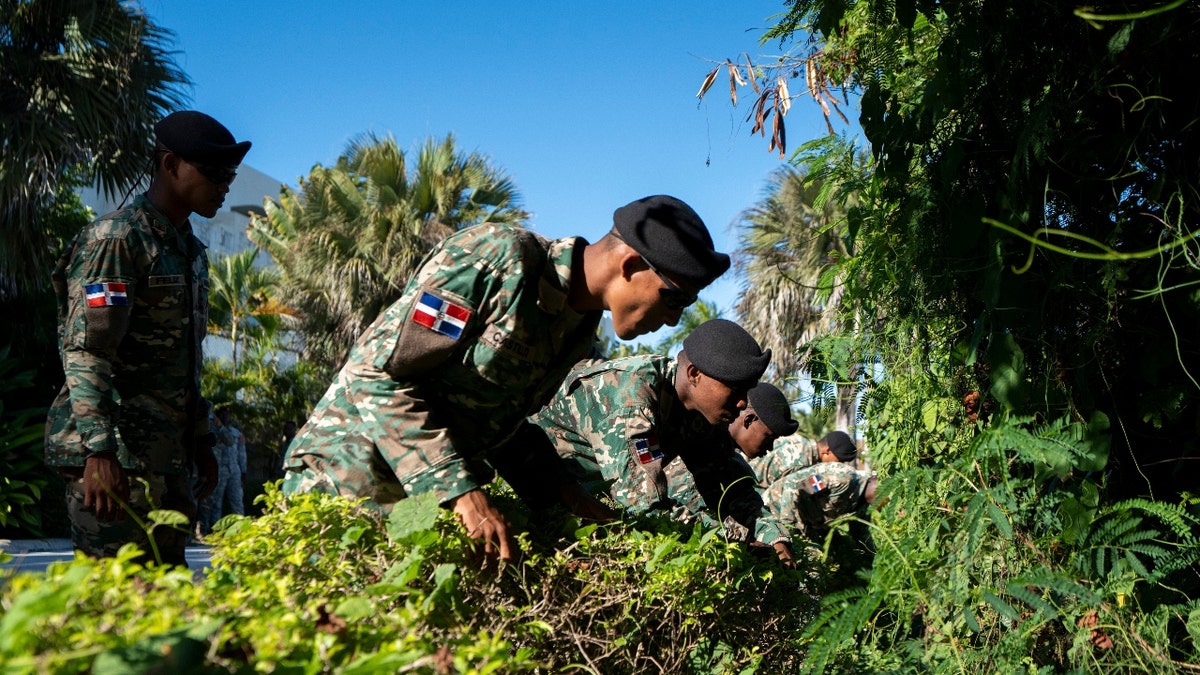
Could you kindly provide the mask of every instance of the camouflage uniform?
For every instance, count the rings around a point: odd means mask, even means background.
[[[512,460],[516,471],[528,462],[545,465],[558,462],[551,446],[509,442],[528,423],[525,418],[547,401],[573,363],[590,353],[602,312],[577,313],[567,303],[573,257],[586,242],[576,237],[551,241],[520,227],[486,223],[452,235],[432,250],[408,283],[400,299],[386,310],[360,338],[341,371],[289,448],[284,492],[320,491],[369,499],[368,505],[386,509],[407,495],[434,491],[443,503],[492,480],[492,467],[484,463],[485,456],[494,463]]]
[[[799,436],[789,436],[776,439],[772,451],[763,456],[748,460],[738,452],[738,457],[757,477],[757,487],[771,514],[810,539],[819,539],[827,530],[827,525],[838,517],[853,512],[860,506],[870,472],[855,470],[853,463],[819,462],[816,441]],[[682,465],[676,462],[666,468],[670,496],[694,511],[702,501],[694,480]],[[741,536],[742,530],[726,522],[727,535],[734,538]]]
[[[763,514],[763,502],[754,489],[754,475],[738,458],[725,426],[711,426],[700,413],[687,410],[675,392],[676,360],[660,355],[642,355],[602,362],[575,370],[568,376],[556,397],[533,418],[553,440],[569,471],[594,492],[605,493],[635,514],[659,509],[687,519],[701,517],[712,524],[728,516],[754,531],[755,539],[767,545],[791,540],[779,520]],[[698,502],[690,506],[671,499],[665,467],[676,460],[698,487],[707,509]]]
[[[245,456],[244,449],[239,449],[240,431],[233,427],[224,425],[214,428],[216,440],[213,450],[218,462],[218,483],[212,494],[207,497],[201,505],[200,513],[203,533],[211,532],[212,526],[224,515],[235,514],[241,515],[244,511],[243,502],[242,477],[245,473]]]
[[[838,517],[854,512],[861,506],[870,473],[854,469],[854,462],[815,462],[816,442],[796,435],[775,440],[775,448],[764,456],[748,460],[758,477],[760,490],[772,513],[795,527],[811,539],[823,537],[829,523]]]
[[[103,523],[82,508],[82,470],[89,453],[113,452],[131,479],[131,505],[142,518],[151,506],[137,477],[148,480],[155,505],[195,517],[196,505],[187,482],[196,437],[208,434],[209,404],[200,397],[201,345],[207,326],[208,263],[204,245],[192,235],[188,221],[177,228],[142,195],[130,207],[105,216],[84,228],[64,253],[52,276],[58,300],[60,351],[67,380],[48,413],[45,442],[46,464],[62,469],[68,485],[68,504],[75,548],[94,556],[113,555],[123,542],[136,541],[149,551],[145,533],[129,518],[119,522]],[[156,538],[165,561],[182,563],[187,534],[157,528]]]

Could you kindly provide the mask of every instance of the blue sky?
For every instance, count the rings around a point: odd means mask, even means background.
[[[233,1],[143,0],[143,7],[157,24],[176,33],[177,62],[193,81],[191,106],[221,119],[238,138],[254,141],[246,163],[292,186],[316,164],[332,164],[353,138],[368,132],[392,136],[410,153],[427,138],[454,133],[461,151],[479,151],[514,178],[534,229],[554,238],[578,233],[594,241],[610,227],[614,208],[648,194],[670,193],[690,203],[707,223],[722,251],[736,248],[735,218],[762,197],[768,175],[783,163],[762,138],[749,136],[747,93],[736,109],[729,105],[727,80],[719,80],[702,104],[694,97],[704,76],[719,61],[746,53],[758,63],[779,52],[779,44],[760,46],[759,38],[783,7],[782,0],[554,3],[539,2]],[[811,102],[798,101],[787,118],[790,147],[826,132],[818,110]],[[701,296],[730,311],[741,281],[729,273]]]

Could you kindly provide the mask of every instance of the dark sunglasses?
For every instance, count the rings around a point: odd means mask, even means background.
[[[208,180],[216,185],[229,185],[233,182],[237,175],[236,167],[221,167],[210,165],[189,162]]]
[[[694,303],[698,299],[697,295],[686,293],[667,277],[656,268],[644,257],[642,257],[648,268],[654,272],[667,287],[659,289],[659,294],[667,308],[673,310],[682,310]]]

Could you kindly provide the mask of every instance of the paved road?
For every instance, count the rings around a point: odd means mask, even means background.
[[[43,572],[51,562],[72,560],[74,555],[70,539],[20,540],[10,540],[0,539],[0,549],[11,555],[13,559],[0,565],[0,570],[8,571],[13,570],[21,572]],[[205,546],[188,546],[185,554],[190,570],[201,571],[210,567],[209,547]]]

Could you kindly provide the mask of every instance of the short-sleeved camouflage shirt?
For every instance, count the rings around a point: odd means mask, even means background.
[[[82,467],[89,453],[115,451],[123,468],[177,475],[191,470],[190,452],[195,436],[208,434],[209,404],[200,398],[201,344],[207,328],[208,296],[208,262],[204,245],[192,235],[188,221],[177,228],[142,195],[130,207],[102,217],[79,232],[51,275],[58,300],[60,352],[67,381],[49,411],[46,432],[46,462],[53,467]]]
[[[523,228],[485,223],[454,234],[435,247],[408,282],[400,299],[383,312],[356,343],[341,371],[290,446],[285,468],[303,478],[284,481],[284,491],[321,490],[370,499],[373,505],[384,509],[408,495],[434,491],[443,502],[476,488],[493,477],[485,461],[488,452],[504,443],[552,394],[572,366],[591,351],[602,312],[578,313],[567,305],[573,258],[586,242],[576,237],[551,241]]]
[[[720,521],[727,515],[751,529],[759,541],[770,544],[789,540],[785,528],[764,510],[762,500],[754,489],[753,475],[743,463],[736,463],[736,454],[726,428],[709,424],[701,414],[686,409],[675,391],[676,360],[661,355],[641,355],[596,363],[571,372],[552,401],[532,419],[548,433],[572,474],[595,492],[606,493],[635,514],[657,509],[677,514],[684,505],[671,498],[665,469],[677,457],[706,499],[708,516]]]

